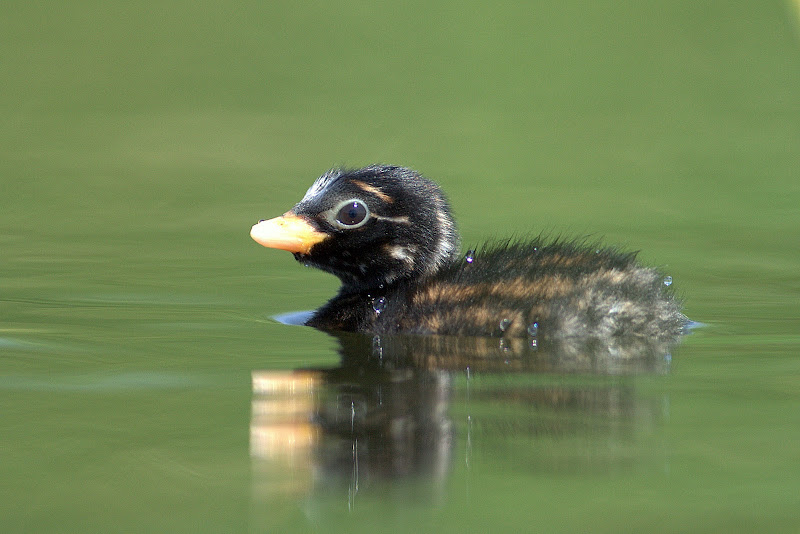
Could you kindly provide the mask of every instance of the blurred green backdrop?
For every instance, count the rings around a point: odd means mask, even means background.
[[[0,474],[8,492],[0,519],[11,530],[108,530],[108,525],[191,531],[194,512],[218,506],[205,525],[211,531],[247,529],[247,432],[250,369],[337,362],[331,339],[321,333],[276,324],[272,314],[316,307],[336,289],[335,279],[298,267],[289,255],[258,248],[247,235],[252,222],[289,210],[316,176],[332,166],[384,162],[411,166],[441,183],[451,198],[467,246],[490,236],[533,233],[591,234],[642,251],[644,261],[664,265],[687,300],[687,314],[709,326],[688,340],[670,383],[675,411],[705,413],[673,433],[675,448],[691,460],[676,488],[692,487],[691,473],[730,446],[731,470],[706,480],[712,489],[744,488],[721,505],[718,492],[650,494],[634,506],[639,527],[692,530],[706,516],[709,530],[747,528],[794,531],[799,457],[781,444],[797,443],[800,331],[800,24],[796,1],[547,1],[533,2],[18,2],[0,5],[0,404],[5,419]],[[515,485],[503,489],[502,470],[483,480],[498,500],[483,510],[488,524],[520,518]],[[609,498],[605,520],[578,513],[569,528],[616,531],[630,520],[631,502]],[[772,467],[757,485],[760,458],[745,435],[771,436]],[[426,510],[428,525],[464,527],[450,518],[464,504],[458,500],[442,513]],[[587,499],[593,488],[554,483],[572,498]],[[86,503],[104,502],[109,512],[92,520]],[[754,409],[744,420],[726,419],[746,406]],[[730,421],[707,436],[707,420]],[[639,479],[620,483],[636,490],[650,483]],[[738,400],[731,406],[717,402],[727,391]],[[74,391],[106,391],[103,401]],[[185,481],[175,458],[195,474]],[[303,524],[289,512],[286,525]],[[152,389],[154,376],[167,383]]]

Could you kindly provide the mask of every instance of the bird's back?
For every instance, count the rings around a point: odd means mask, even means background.
[[[395,325],[402,331],[451,335],[480,335],[568,337],[572,336],[602,338],[631,335],[661,337],[679,334],[687,319],[680,313],[680,305],[658,270],[636,263],[636,254],[611,248],[601,248],[579,241],[548,241],[539,238],[526,242],[506,242],[491,244],[444,269],[408,292],[405,306],[384,317],[388,329]]]

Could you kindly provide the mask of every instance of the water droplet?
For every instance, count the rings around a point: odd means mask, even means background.
[[[465,261],[470,264],[473,263],[475,255],[475,251],[473,250],[468,250],[465,256]]]
[[[378,315],[385,310],[386,304],[386,297],[378,297],[372,299],[372,306],[374,311]]]
[[[666,276],[663,281],[663,282],[665,286],[669,286],[672,284],[673,280],[672,276]]]
[[[502,332],[504,332],[508,329],[512,322],[511,320],[505,318],[500,321],[498,326]]]
[[[538,322],[533,322],[527,327],[527,331],[530,336],[535,337],[538,335],[538,330],[539,326]]]

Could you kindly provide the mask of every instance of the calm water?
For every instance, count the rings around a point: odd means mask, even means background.
[[[132,8],[127,3],[77,2],[58,7],[8,2],[0,9],[4,51],[0,75],[0,528],[5,532],[30,532],[587,531],[798,532],[800,523],[800,64],[797,3],[776,1],[703,4],[670,1],[507,4],[423,3],[413,6],[175,3]],[[331,165],[371,162],[408,164],[440,182],[450,196],[468,249],[486,237],[528,233],[591,234],[636,250],[671,274],[691,318],[705,324],[674,349],[634,366],[606,360],[566,360],[545,349],[520,353],[496,340],[456,347],[432,338],[421,344],[328,334],[275,321],[276,314],[315,308],[336,290],[336,280],[296,264],[289,254],[259,248],[247,235],[253,221],[282,213],[297,201],[314,178]]]

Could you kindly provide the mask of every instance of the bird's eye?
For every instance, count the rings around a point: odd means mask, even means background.
[[[361,201],[357,199],[353,199],[344,202],[339,206],[334,217],[339,226],[343,228],[355,228],[364,224],[369,219],[369,211],[366,205]]]

